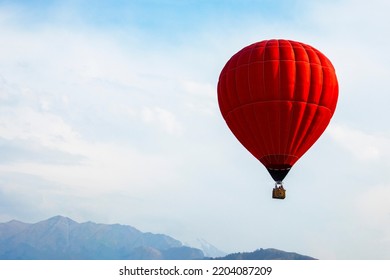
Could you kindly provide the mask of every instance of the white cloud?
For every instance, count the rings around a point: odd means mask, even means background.
[[[334,140],[351,154],[357,159],[363,161],[367,160],[370,161],[376,160],[387,159],[390,154],[390,139],[384,136],[380,135],[375,135],[366,133],[360,130],[349,127],[345,125],[336,124],[332,124],[328,129],[328,133]]]
[[[168,155],[174,144],[168,144],[165,152],[159,149],[161,138],[181,136],[185,130],[180,115],[182,110],[172,96],[178,96],[181,101],[187,97],[177,91],[176,80],[177,62],[172,62],[170,58],[159,53],[145,55],[149,52],[133,46],[129,36],[124,44],[118,37],[83,26],[76,30],[54,25],[42,28],[22,29],[11,24],[4,24],[0,29],[9,39],[9,44],[0,46],[0,58],[3,62],[0,68],[2,78],[0,99],[7,101],[0,104],[0,137],[6,141],[17,141],[25,151],[37,147],[29,156],[17,161],[1,162],[0,171],[24,173],[66,186],[70,192],[80,193],[111,193],[117,191],[143,194],[162,188],[177,187],[177,168],[179,159]],[[69,165],[69,160],[47,161],[39,159],[49,152],[53,155],[64,157],[68,154],[77,155],[78,160]],[[32,145],[26,145],[29,141]]]
[[[193,112],[197,114],[206,115],[210,116],[214,114],[219,111],[217,105],[216,85],[212,84],[208,82],[202,82],[190,80],[183,80],[179,81],[183,92],[188,95],[186,103],[186,108],[190,109]]]
[[[357,231],[354,239],[359,242],[359,246],[355,247],[354,250],[360,259],[389,259],[390,255],[390,207],[389,203],[390,195],[390,185],[387,185],[383,184],[369,186],[362,191],[356,193],[351,202],[351,212],[350,224],[355,226]],[[376,248],[374,253],[371,248]]]
[[[216,92],[215,86],[208,83],[202,83],[189,80],[185,80],[181,82],[181,83],[184,90],[189,93],[192,94],[199,96],[206,96],[210,98],[215,96]]]
[[[386,185],[378,185],[374,186],[368,187],[365,191],[360,193],[355,199],[355,209],[358,214],[360,222],[365,226],[369,226],[371,228],[384,230],[384,236],[389,236],[390,232],[390,206],[389,202],[390,198],[390,186]]]
[[[23,107],[7,108],[2,108],[0,118],[0,137],[9,140],[23,140],[35,142],[47,147],[58,149],[68,152],[74,151],[74,146],[80,141],[78,133],[61,118],[58,116],[50,113],[34,111],[31,107]]]
[[[169,111],[159,107],[155,107],[149,108],[150,107],[145,107],[141,112],[141,114],[142,118],[145,123],[155,125],[159,127],[162,130],[168,133],[173,134],[180,134],[182,130],[182,126],[173,113]]]

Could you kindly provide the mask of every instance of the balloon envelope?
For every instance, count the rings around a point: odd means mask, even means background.
[[[222,115],[231,131],[246,149],[266,167],[275,181],[282,181],[290,169],[305,152],[312,146],[325,130],[334,113],[338,97],[338,83],[334,67],[328,58],[318,50],[306,44],[289,40],[279,40],[273,39],[255,43],[244,48],[237,53],[227,62],[220,75],[218,85],[218,102]]]

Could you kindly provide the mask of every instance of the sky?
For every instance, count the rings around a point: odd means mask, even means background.
[[[136,1],[20,1],[0,1],[0,223],[14,219],[32,223],[57,215],[67,216],[79,222],[117,223],[131,225],[142,231],[167,234],[187,244],[200,237],[227,253],[269,248],[296,252],[321,259],[390,259],[390,140],[389,115],[390,39],[388,35],[390,2],[383,0],[279,1],[219,0],[195,1],[156,0]],[[327,130],[312,148],[297,162],[284,181],[288,197],[281,201],[270,198],[274,182],[264,167],[242,147],[229,130],[219,111],[216,88],[220,72],[229,58],[242,48],[252,43],[273,38],[284,38],[306,43],[320,50],[333,62],[339,81],[339,99],[335,114]]]

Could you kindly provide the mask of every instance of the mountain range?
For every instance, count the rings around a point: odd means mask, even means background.
[[[119,260],[123,259],[134,260],[178,260],[211,259],[222,252],[204,240],[199,240],[200,249],[184,245],[179,241],[167,235],[140,231],[132,226],[116,224],[100,224],[91,222],[79,223],[69,218],[61,216],[56,216],[36,223],[26,223],[15,220],[0,224],[0,259],[10,259],[15,260],[19,259],[32,260],[66,259],[93,260]],[[313,258],[293,253],[286,252],[274,249],[261,249],[250,253],[242,253],[230,254],[218,259],[313,259]]]

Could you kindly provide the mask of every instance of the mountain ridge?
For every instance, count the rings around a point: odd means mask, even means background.
[[[199,246],[204,250],[183,244],[182,242],[164,234],[143,232],[129,225],[113,224],[105,224],[90,222],[79,223],[67,217],[58,215],[36,223],[26,223],[15,220],[0,224],[0,259],[49,260],[53,259],[106,260],[160,260],[229,259],[241,260],[248,259],[314,259],[314,258],[290,252],[286,252],[275,249],[259,249],[252,252],[237,253],[229,254],[223,257],[211,257],[209,253],[219,254],[222,252],[204,240],[199,240]]]
[[[204,258],[202,250],[185,246],[179,241],[167,235],[162,234],[144,233],[131,226],[126,225],[114,224],[109,225],[90,222],[79,223],[69,218],[61,216],[55,216],[46,220],[31,224],[15,221],[0,224],[0,259],[170,259],[174,258],[171,252],[172,248],[176,248],[181,259]]]

